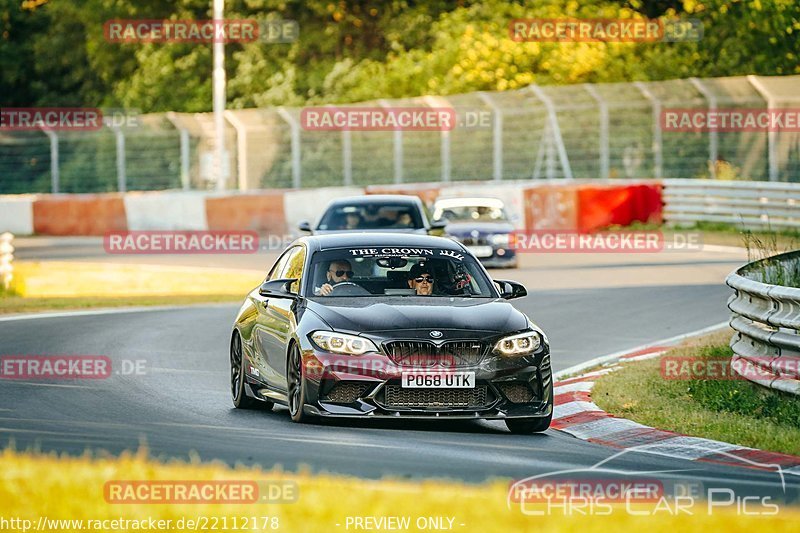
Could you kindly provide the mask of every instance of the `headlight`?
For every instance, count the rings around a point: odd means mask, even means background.
[[[365,353],[378,351],[377,347],[371,340],[353,335],[341,333],[325,331],[317,331],[310,336],[314,343],[322,350],[336,353],[352,355],[361,355]]]
[[[494,245],[507,247],[509,244],[509,234],[497,234],[492,236],[491,236],[490,240]]]
[[[497,342],[494,348],[495,352],[505,356],[513,356],[526,355],[534,352],[541,346],[541,337],[537,332],[531,331],[503,338]]]

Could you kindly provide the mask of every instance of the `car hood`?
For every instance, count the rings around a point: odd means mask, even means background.
[[[319,297],[307,300],[309,309],[319,316],[335,330],[349,332],[386,332],[398,330],[430,329],[449,330],[467,330],[498,333],[523,330],[529,325],[526,316],[505,300],[480,298],[416,297],[403,297],[325,298]]]
[[[512,232],[514,228],[510,223],[504,222],[464,222],[462,223],[448,223],[445,229],[446,233],[458,237],[471,235],[472,231],[477,231],[480,235],[495,234],[504,234]]]

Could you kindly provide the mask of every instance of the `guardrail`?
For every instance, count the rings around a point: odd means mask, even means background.
[[[800,251],[794,251],[750,263],[727,276],[726,283],[735,291],[728,301],[728,307],[734,313],[729,324],[736,332],[730,341],[734,353],[731,366],[735,372],[749,380],[764,386],[800,396],[800,288],[787,287],[763,282],[780,269],[800,274]]]
[[[665,220],[678,225],[703,221],[729,223],[746,228],[800,228],[800,183],[749,182],[691,179],[663,179],[665,206]]]

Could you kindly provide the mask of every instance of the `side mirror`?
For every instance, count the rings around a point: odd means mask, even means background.
[[[446,227],[448,223],[447,219],[443,218],[431,222],[430,225],[430,229],[433,230],[442,230]]]
[[[527,290],[522,284],[508,280],[494,280],[495,283],[500,291],[500,296],[504,299],[508,300],[527,296]]]
[[[298,227],[299,230],[305,232],[309,232],[309,234],[312,230],[309,222],[305,220],[299,222]]]
[[[264,282],[259,288],[259,295],[264,297],[279,298],[296,298],[299,296],[295,293],[291,292],[290,287],[291,284],[297,281],[297,279],[277,279],[275,280],[269,280]]]

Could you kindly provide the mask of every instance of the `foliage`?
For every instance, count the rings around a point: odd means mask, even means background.
[[[775,256],[800,249],[796,240],[793,237],[788,246],[784,243],[783,248],[778,241],[778,234],[773,232],[762,236],[746,229],[742,235],[745,248],[746,248],[749,262],[759,261],[758,266],[753,272],[762,283],[781,286],[800,288],[800,258],[791,258],[774,259]]]
[[[731,509],[715,509],[715,513],[697,512],[661,512],[653,516],[637,516],[620,503],[603,515],[587,513],[568,517],[536,507],[542,516],[531,517],[532,504],[508,503],[509,480],[492,478],[479,484],[469,484],[448,480],[366,479],[328,474],[311,474],[307,468],[288,473],[278,465],[266,467],[229,467],[220,462],[201,463],[197,454],[191,453],[191,462],[173,460],[160,462],[150,457],[146,449],[114,457],[106,454],[97,457],[18,452],[11,447],[0,452],[0,513],[5,517],[17,517],[29,530],[41,523],[40,530],[61,531],[144,529],[155,520],[170,520],[164,530],[187,530],[187,520],[225,530],[329,532],[352,516],[384,516],[389,511],[400,518],[408,517],[414,531],[427,525],[425,518],[454,518],[452,529],[484,531],[488,533],[541,529],[583,533],[644,530],[656,532],[693,531],[752,532],[757,525],[773,532],[796,531],[800,512],[794,507],[784,507],[776,516],[746,516]],[[177,480],[259,483],[260,487],[295,487],[297,501],[292,503],[187,503],[109,504],[103,495],[108,482],[143,480],[167,483]],[[254,428],[265,440],[273,436],[266,429]],[[116,528],[102,524],[121,524]]]
[[[417,2],[412,0],[325,0],[227,0],[225,18],[290,19],[299,22],[300,38],[292,44],[247,43],[226,45],[226,68],[229,81],[228,98],[233,107],[364,101],[382,97],[407,97],[428,94],[444,95],[479,90],[509,90],[533,83],[546,84],[655,80],[693,76],[776,75],[800,73],[800,41],[793,36],[800,30],[800,6],[793,0],[521,0],[515,1],[475,0]],[[103,22],[112,19],[209,19],[211,4],[208,0],[36,0],[0,0],[0,83],[4,88],[4,105],[77,105],[134,107],[144,111],[208,111],[211,104],[211,44],[117,44],[104,41]],[[701,42],[669,43],[521,43],[512,41],[507,28],[512,18],[624,18],[628,17],[700,18],[705,28]]]

